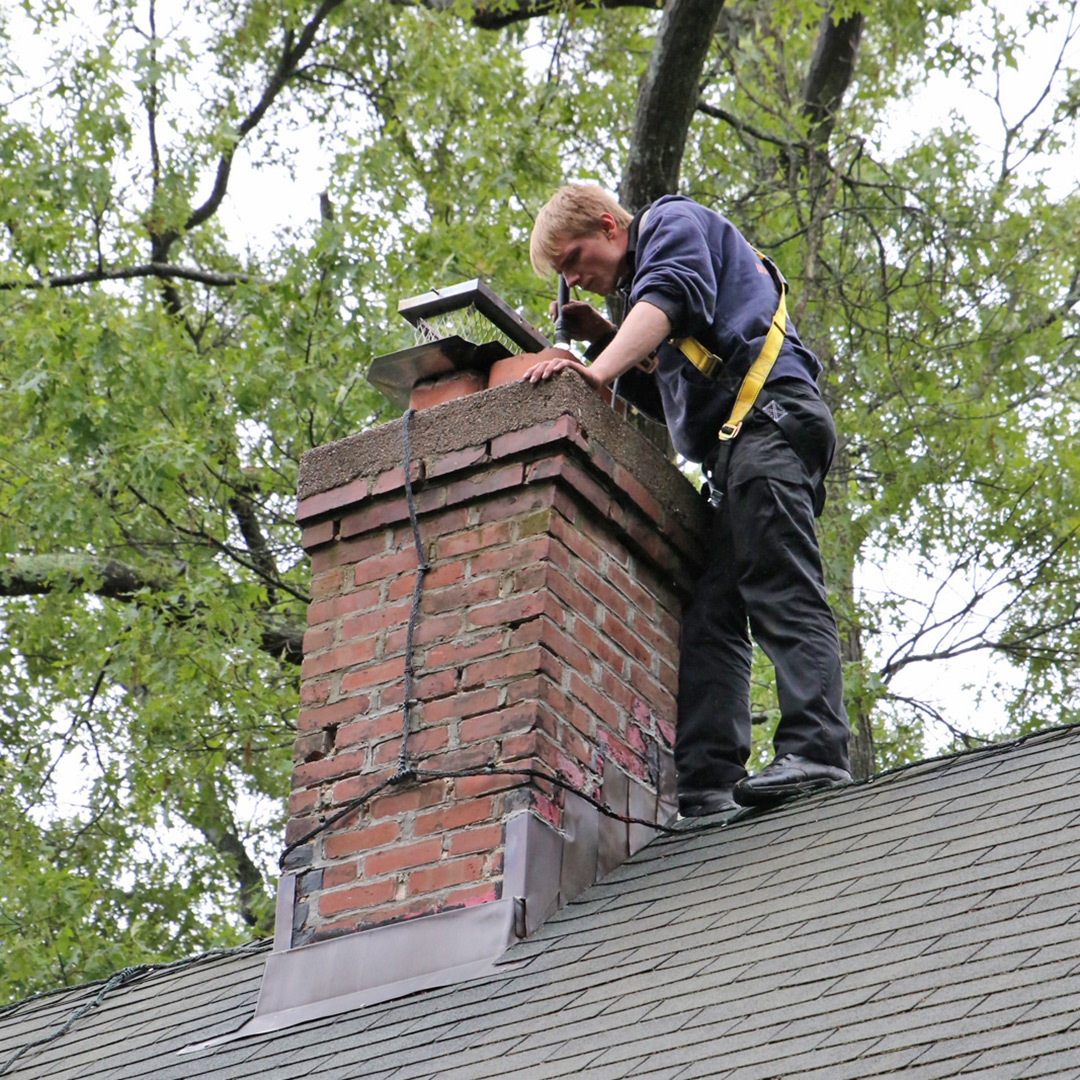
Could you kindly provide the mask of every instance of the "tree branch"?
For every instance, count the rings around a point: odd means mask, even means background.
[[[864,15],[859,12],[835,22],[831,13],[827,11],[821,18],[813,55],[801,88],[802,112],[810,121],[809,142],[816,147],[823,147],[828,143],[843,97],[852,79],[864,25]]]
[[[41,279],[0,282],[0,290],[50,289],[111,280],[124,280],[151,277],[164,279],[179,278],[213,286],[231,286],[252,282],[260,284],[271,284],[271,282],[242,273],[220,273],[154,262],[134,266],[109,269],[97,269],[69,275],[56,275]]]
[[[77,591],[124,602],[135,602],[142,591],[168,591],[172,586],[171,581],[150,576],[119,560],[80,555],[41,555],[15,558],[0,566],[0,597],[43,595],[58,590]],[[283,616],[256,610],[250,613],[259,626],[259,650],[296,666],[302,662],[304,626]],[[174,611],[172,616],[178,620],[186,617]]]

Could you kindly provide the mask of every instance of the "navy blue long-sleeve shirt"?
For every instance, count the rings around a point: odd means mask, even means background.
[[[717,433],[730,414],[741,382],[760,352],[779,301],[777,286],[768,270],[737,228],[722,216],[683,196],[665,196],[653,203],[644,218],[637,214],[629,230],[627,253],[628,270],[619,287],[626,300],[625,311],[641,300],[660,308],[671,321],[673,338],[693,336],[725,362],[716,377],[705,376],[667,341],[657,350],[657,368],[650,377],[635,369],[621,377],[619,391],[648,414],[659,404],[676,450],[690,461],[701,462],[717,444]],[[814,385],[822,367],[817,359],[800,341],[789,318],[786,335],[768,381],[793,377]]]

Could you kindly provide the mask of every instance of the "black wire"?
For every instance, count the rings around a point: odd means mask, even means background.
[[[417,517],[411,479],[411,455],[409,441],[410,420],[414,410],[410,407],[404,412],[402,420],[404,469],[404,479],[407,505],[418,564],[406,633],[403,699],[403,727],[395,776],[405,776],[408,771],[408,758],[407,745],[411,724],[412,686],[414,674],[413,663],[413,640],[415,625],[418,618],[423,581],[429,567],[424,557]]]
[[[46,1045],[66,1034],[77,1021],[89,1010],[98,1006],[109,992],[151,969],[151,965],[140,965],[121,969],[109,978],[95,998],[76,1009],[62,1026],[51,1034],[29,1042],[12,1054],[0,1068],[0,1076],[6,1074],[21,1057],[32,1049]]]

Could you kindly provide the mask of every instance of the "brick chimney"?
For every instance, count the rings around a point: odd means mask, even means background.
[[[507,947],[654,836],[655,830],[602,815],[589,800],[539,777],[549,774],[621,815],[665,824],[675,816],[676,796],[672,753],[680,598],[699,553],[705,513],[694,489],[649,441],[609,409],[576,375],[568,372],[541,386],[512,382],[414,413],[408,424],[410,471],[425,571],[414,628],[408,765],[454,776],[401,778],[335,821],[331,819],[399,771],[407,631],[419,564],[406,499],[402,420],[306,453],[301,464],[298,516],[313,571],[287,836],[289,850],[279,892],[276,938],[255,1022],[269,1027],[479,973]]]

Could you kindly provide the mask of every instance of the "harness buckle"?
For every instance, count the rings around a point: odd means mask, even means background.
[[[738,423],[732,424],[728,422],[722,425],[718,433],[718,439],[722,442],[729,441],[737,436],[743,424],[740,420]]]

